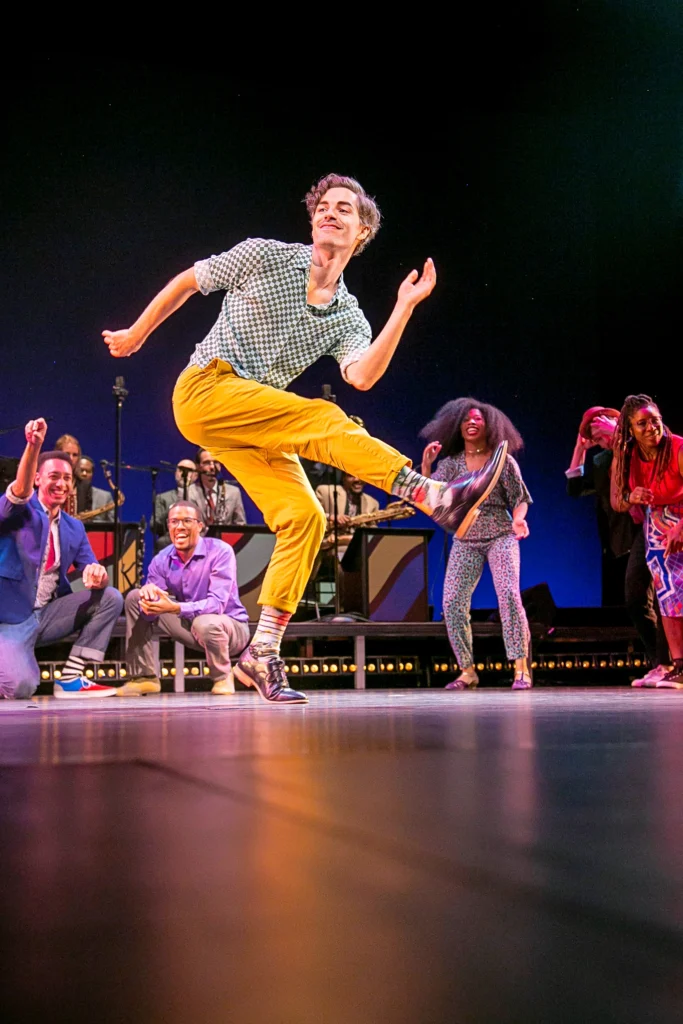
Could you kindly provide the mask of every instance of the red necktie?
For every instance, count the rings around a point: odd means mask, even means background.
[[[46,572],[53,568],[56,561],[56,553],[52,525],[50,522],[49,529],[48,551],[44,569],[45,573]]]
[[[212,492],[208,492],[206,496],[207,497],[208,513],[208,520],[209,524],[212,524],[214,520],[215,505]]]

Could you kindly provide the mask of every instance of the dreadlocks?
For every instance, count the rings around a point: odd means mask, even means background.
[[[464,449],[464,439],[461,432],[462,425],[471,409],[478,409],[482,414],[486,427],[486,439],[489,447],[495,450],[502,440],[507,440],[511,454],[523,448],[522,437],[507,416],[494,406],[483,403],[473,397],[462,397],[446,403],[437,413],[433,420],[420,431],[420,436],[429,441],[438,441],[442,444],[441,457],[454,456]]]
[[[636,442],[631,432],[630,421],[636,411],[651,404],[659,413],[659,408],[650,396],[643,394],[627,396],[622,407],[614,435],[613,448],[614,454],[612,471],[619,496],[626,502],[628,501],[630,468],[633,454],[636,447]],[[663,442],[658,446],[655,462],[654,481],[660,482],[672,457],[673,449],[670,430],[663,424]]]

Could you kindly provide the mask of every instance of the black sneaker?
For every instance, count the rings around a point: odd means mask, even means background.
[[[446,486],[432,514],[434,521],[460,539],[464,538],[479,515],[480,507],[493,490],[500,478],[507,454],[508,442],[503,440],[498,446],[493,455],[482,469],[459,478]]]
[[[683,689],[683,663],[676,661],[673,666],[660,680],[656,682],[656,688],[660,688]]]
[[[234,673],[243,684],[256,688],[261,697],[268,702],[287,703],[307,703],[308,699],[306,695],[289,687],[283,661],[275,655],[260,659],[256,657],[251,646],[247,646],[235,666]]]

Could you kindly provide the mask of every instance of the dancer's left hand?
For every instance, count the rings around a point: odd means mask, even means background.
[[[529,528],[526,520],[513,520],[512,525],[514,536],[518,539],[526,539],[529,535]]]
[[[664,551],[664,556],[666,557],[671,554],[679,552],[683,550],[683,520],[666,531],[666,543]]]
[[[399,287],[398,296],[399,301],[404,303],[411,309],[430,295],[436,283],[436,270],[432,259],[428,258],[424,265],[422,275],[418,278],[418,271],[413,269]]]

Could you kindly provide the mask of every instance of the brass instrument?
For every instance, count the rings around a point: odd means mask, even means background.
[[[88,521],[96,517],[114,510],[116,503],[119,507],[124,503],[125,497],[120,488],[118,494],[118,503],[113,500],[100,507],[74,514],[67,511],[69,502],[67,498],[67,507],[65,510],[75,518],[82,522]],[[112,473],[104,466],[102,466],[103,472],[110,488],[115,495],[116,489],[112,479]],[[73,499],[75,506],[76,495],[73,491]]]
[[[373,512],[362,513],[349,519],[340,529],[345,534],[357,526],[409,517],[415,514],[415,508],[403,502],[399,501],[388,504],[385,509],[379,509]],[[334,531],[332,530],[324,537],[320,550],[326,550],[334,545]]]

